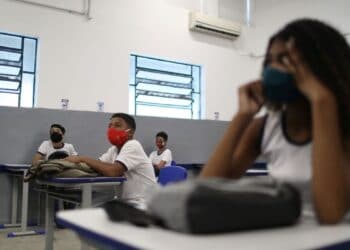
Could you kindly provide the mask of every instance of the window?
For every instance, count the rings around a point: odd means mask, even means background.
[[[195,119],[200,119],[201,113],[201,66],[182,63],[147,57],[135,55],[131,55],[131,74],[129,86],[129,112],[135,115],[150,116]]]
[[[0,106],[29,107],[34,107],[36,72],[37,44],[37,39],[29,37],[4,33],[0,33]]]

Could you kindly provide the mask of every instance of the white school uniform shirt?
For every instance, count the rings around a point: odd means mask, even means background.
[[[63,143],[63,147],[59,148],[54,148],[51,140],[47,140],[43,142],[42,142],[37,151],[39,153],[45,157],[45,160],[47,160],[50,155],[55,152],[59,151],[67,153],[69,155],[78,155],[78,154],[74,148],[75,147],[71,144],[67,143]]]
[[[157,150],[152,152],[151,153],[149,157],[149,158],[154,166],[158,164],[162,161],[164,161],[166,162],[165,166],[170,166],[172,161],[172,153],[170,149],[165,149],[162,153],[158,155],[158,151]]]
[[[302,201],[304,214],[309,214],[314,215],[312,204],[311,189],[312,167],[311,155],[312,149],[312,142],[308,141],[304,143],[296,143],[291,141],[286,134],[283,116],[282,112],[269,112],[265,122],[261,146],[262,156],[266,159],[269,175],[277,180],[288,183],[295,187],[300,192]]]
[[[122,192],[121,199],[129,203],[131,203],[141,208],[145,207],[147,197],[155,188],[156,184],[156,180],[153,167],[144,150],[141,144],[137,140],[133,139],[126,142],[122,147],[119,153],[117,147],[115,146],[110,147],[107,152],[100,157],[99,160],[110,163],[120,162],[125,166],[127,170],[124,174],[127,180],[122,183]]]

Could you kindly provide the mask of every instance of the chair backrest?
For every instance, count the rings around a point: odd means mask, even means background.
[[[180,166],[168,166],[160,169],[158,180],[158,184],[159,183],[164,186],[172,182],[177,182],[181,181],[186,180],[187,176],[187,170],[184,168]]]

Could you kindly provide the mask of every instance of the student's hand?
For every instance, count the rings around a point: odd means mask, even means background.
[[[80,163],[81,161],[81,160],[80,156],[69,156],[65,158],[64,159],[64,160],[74,163]]]
[[[330,90],[323,85],[321,81],[317,77],[317,76],[312,73],[308,65],[303,61],[302,56],[295,46],[295,42],[293,37],[286,42],[286,48],[288,52],[288,56],[284,57],[283,60],[284,65],[288,68],[286,69],[293,74],[295,78],[296,84],[299,90],[312,102],[322,99],[334,99],[334,96]]]
[[[260,80],[252,82],[251,82],[240,87],[238,91],[239,99],[239,109],[238,113],[241,114],[253,116],[254,115],[259,111],[262,106],[264,102],[264,100],[262,92],[262,85]]]

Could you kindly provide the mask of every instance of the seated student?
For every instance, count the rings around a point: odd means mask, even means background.
[[[72,144],[66,143],[64,141],[65,128],[62,125],[58,124],[52,124],[49,131],[50,139],[45,141],[39,146],[38,150],[33,159],[32,162],[34,164],[43,159],[47,160],[50,159],[62,159],[70,155],[77,155],[77,153]]]
[[[99,160],[84,156],[69,156],[66,160],[77,163],[84,162],[101,174],[110,177],[124,176],[128,179],[122,185],[122,190],[121,199],[129,203],[142,208],[145,206],[145,200],[148,191],[150,191],[156,186],[156,181],[152,165],[145,152],[141,144],[133,138],[136,128],[136,124],[133,117],[124,113],[117,113],[112,115],[107,133],[109,141],[113,146],[109,148],[107,152],[100,157]]]
[[[304,208],[314,213],[320,223],[331,224],[339,222],[349,210],[350,198],[350,66],[350,48],[344,37],[334,28],[320,21],[309,19],[302,19],[291,22],[270,38],[263,66],[262,79],[241,86],[238,91],[239,99],[239,107],[226,132],[205,166],[201,174],[201,178],[216,177],[240,178],[260,154],[264,155],[267,160],[269,173],[274,178],[291,184],[301,191]],[[255,118],[254,116],[264,104],[268,109],[268,113],[265,117]]]
[[[172,152],[167,148],[168,134],[162,131],[156,134],[156,138],[155,143],[158,150],[153,151],[149,156],[150,159],[153,165],[156,176],[160,175],[159,174],[159,170],[163,167],[166,166],[170,166],[172,161]]]

